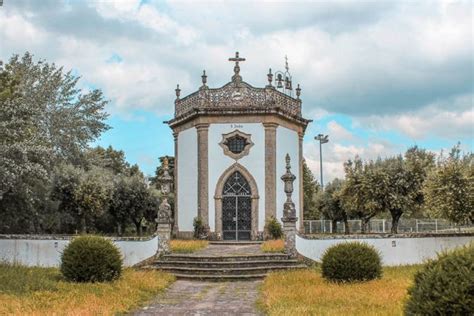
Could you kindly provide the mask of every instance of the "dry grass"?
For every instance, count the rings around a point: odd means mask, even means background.
[[[207,247],[208,245],[208,241],[204,240],[171,240],[170,244],[171,248],[171,252],[176,253],[192,253]]]
[[[364,315],[403,315],[403,305],[407,293],[407,289],[412,283],[413,276],[420,266],[405,266],[403,267],[385,268],[383,277],[381,279],[363,283],[345,284],[338,284],[330,283],[323,279],[319,271],[315,269],[272,273],[265,280],[261,288],[261,296],[258,304],[270,315]]]
[[[262,251],[266,253],[273,253],[284,252],[284,241],[280,239],[276,240],[268,240],[262,243],[261,248]]]
[[[71,283],[63,280],[57,269],[45,268],[10,267],[5,265],[0,265],[0,280],[9,279],[8,285],[0,286],[0,315],[111,315],[125,313],[135,308],[149,300],[169,285],[175,278],[169,274],[155,271],[137,271],[127,268],[119,280],[108,283]],[[17,280],[12,279],[16,274]]]

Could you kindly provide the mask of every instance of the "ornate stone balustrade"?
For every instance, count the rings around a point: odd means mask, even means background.
[[[175,118],[181,117],[197,109],[210,109],[214,110],[219,109],[226,111],[230,109],[243,109],[247,108],[256,109],[278,109],[292,116],[301,117],[301,100],[288,96],[272,87],[260,88],[255,88],[244,82],[231,82],[220,88],[212,89],[204,86],[198,91],[189,95],[182,99],[176,99],[175,104]]]

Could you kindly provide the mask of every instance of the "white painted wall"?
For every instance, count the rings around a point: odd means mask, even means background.
[[[263,231],[265,223],[265,158],[264,154],[265,144],[265,134],[263,125],[260,123],[243,123],[239,124],[233,123],[227,124],[211,124],[208,133],[209,159],[209,224],[211,231],[215,231],[215,203],[214,196],[218,180],[225,170],[235,163],[235,160],[223,154],[223,149],[219,144],[222,140],[222,134],[227,134],[237,129],[244,133],[251,134],[251,139],[254,144],[248,155],[238,160],[238,163],[245,167],[253,176],[257,184],[259,196],[259,207],[258,230]],[[181,182],[179,184],[181,189]]]
[[[56,267],[60,265],[60,259],[62,251],[71,240],[65,239],[0,239],[0,262],[16,263],[29,266]],[[122,253],[124,266],[132,266],[155,255],[158,249],[158,237],[151,238],[153,239],[136,241],[122,240],[113,241]]]
[[[316,261],[320,261],[325,250],[330,247],[338,243],[358,241],[366,243],[375,247],[380,252],[382,259],[382,264],[386,266],[406,265],[423,263],[425,259],[435,258],[438,252],[467,244],[474,241],[474,237],[470,236],[438,237],[402,238],[377,238],[343,239],[307,239],[297,236],[296,239],[296,248],[301,255]]]
[[[283,205],[286,200],[286,196],[284,190],[284,183],[280,178],[286,171],[286,163],[285,159],[287,152],[290,156],[291,160],[291,172],[296,176],[296,180],[294,182],[294,190],[292,195],[292,199],[295,205],[297,216],[299,216],[299,209],[300,205],[299,200],[299,168],[298,164],[299,158],[299,142],[298,133],[294,131],[281,126],[277,127],[276,140],[276,177],[277,175],[276,186],[276,212],[277,218],[280,222],[283,215]],[[297,226],[298,228],[300,219],[298,218]]]
[[[193,219],[197,216],[198,206],[197,202],[198,172],[197,158],[198,154],[197,150],[197,131],[194,127],[183,131],[178,134],[178,216],[178,225],[180,231],[193,231]]]

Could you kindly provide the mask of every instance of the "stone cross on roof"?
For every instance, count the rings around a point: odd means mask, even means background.
[[[242,62],[246,60],[247,59],[239,57],[239,52],[235,52],[235,57],[229,58],[229,61],[231,61],[235,62],[234,71],[234,75],[231,79],[235,82],[240,82],[242,78],[241,77],[239,74],[240,73],[240,69],[239,62]]]

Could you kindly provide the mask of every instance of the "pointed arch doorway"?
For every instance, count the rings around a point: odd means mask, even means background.
[[[255,181],[248,171],[237,162],[233,166],[226,170],[219,180],[216,189],[215,199],[216,215],[216,232],[220,233],[222,240],[253,240],[257,237],[258,217],[258,195]]]

